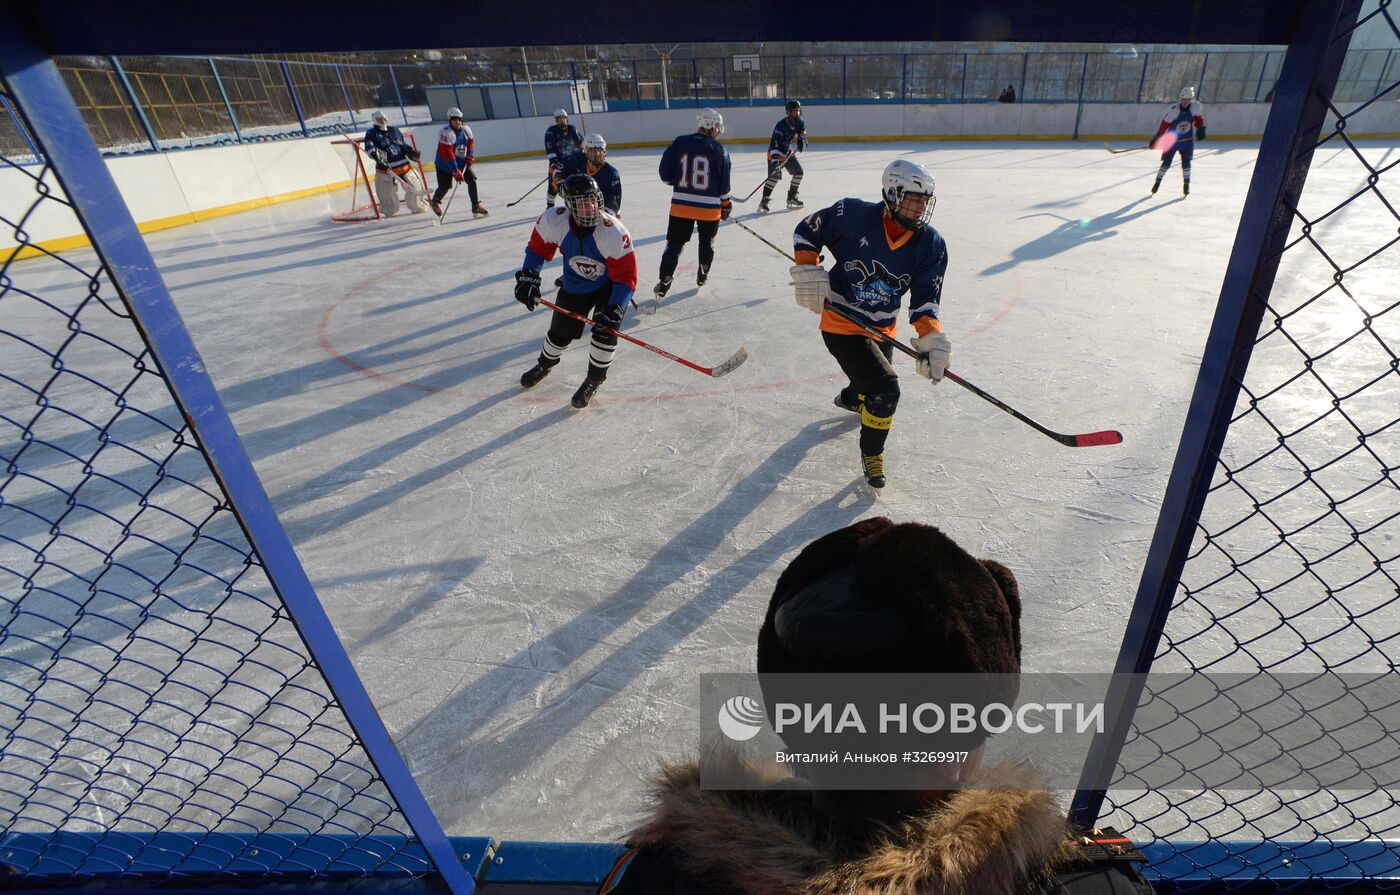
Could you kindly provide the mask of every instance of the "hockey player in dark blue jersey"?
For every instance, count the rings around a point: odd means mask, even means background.
[[[714,258],[713,242],[721,221],[728,219],[731,211],[730,185],[731,157],[718,140],[723,131],[723,117],[715,109],[703,108],[697,114],[697,132],[677,137],[663,154],[659,167],[659,178],[673,188],[666,242],[654,291],[657,298],[664,297],[670,289],[681,251],[696,229],[699,233],[697,286],[704,286]]]
[[[563,178],[576,174],[586,174],[594,179],[602,193],[605,210],[619,217],[622,200],[622,187],[619,173],[616,168],[606,161],[607,155],[607,145],[604,137],[597,133],[590,133],[582,140],[582,153],[574,153],[563,162]]]
[[[898,379],[891,364],[892,346],[871,336],[827,305],[835,306],[893,337],[903,295],[910,294],[909,318],[918,335],[910,342],[922,356],[916,367],[919,374],[938,383],[949,365],[951,344],[938,319],[941,290],[947,265],[947,249],[942,236],[927,223],[935,202],[934,179],[925,167],[902,158],[889,164],[882,175],[882,204],[848,197],[805,218],[794,230],[796,264],[791,269],[797,304],[821,315],[820,329],[827,348],[850,382],[833,401],[838,407],[861,414],[860,448],[864,475],[872,489],[886,485],[883,450],[900,395]],[[834,259],[829,271],[819,266],[823,249]]]
[[[559,182],[563,179],[562,168],[564,161],[581,149],[582,137],[577,129],[568,123],[568,113],[563,107],[553,111],[555,124],[547,128],[545,136],[545,151],[549,167],[548,176],[547,207],[553,207],[557,198]]]
[[[1195,139],[1206,140],[1206,129],[1202,105],[1196,100],[1194,88],[1189,86],[1181,91],[1179,102],[1168,108],[1161,121],[1155,135],[1148,142],[1149,147],[1156,145],[1161,152],[1161,164],[1151,189],[1151,193],[1156,193],[1175,155],[1180,154],[1183,180],[1183,195],[1190,195],[1191,169]]]
[[[413,215],[426,211],[422,201],[426,196],[426,182],[421,180],[421,174],[415,175],[414,164],[421,158],[419,150],[405,138],[398,128],[390,125],[387,117],[381,110],[372,114],[372,126],[367,130],[363,139],[364,150],[375,160],[375,189],[381,213],[386,217],[394,215],[399,207],[398,188],[403,187],[405,194],[405,202]]]
[[[768,152],[769,178],[764,184],[762,198],[757,210],[768,213],[770,197],[785,168],[792,177],[787,197],[787,208],[800,209],[804,205],[798,198],[798,192],[805,173],[795,155],[805,150],[807,142],[806,129],[800,102],[791,99],[786,105],[787,115],[776,124],[770,140]]]

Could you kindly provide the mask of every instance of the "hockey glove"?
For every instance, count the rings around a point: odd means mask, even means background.
[[[421,158],[421,153],[417,148],[410,146],[405,146],[405,153],[408,158],[413,161],[419,161]]]
[[[460,170],[454,170],[452,175],[454,180],[461,183],[464,179],[464,173]]]
[[[807,138],[804,136],[799,136],[797,139],[797,152],[804,152],[807,145]]]
[[[798,305],[814,313],[820,314],[830,293],[829,277],[827,271],[819,265],[798,264],[790,267],[791,283],[795,288],[795,300]]]
[[[516,273],[515,299],[525,306],[530,311],[537,309],[541,293],[540,287],[541,279],[538,271],[523,269]]]
[[[935,331],[911,340],[911,344],[920,355],[916,365],[917,372],[935,383],[941,380],[950,363],[951,351],[951,342],[944,333]]]
[[[380,148],[373,149],[373,155],[376,161],[382,164],[387,165],[389,158],[387,151]]]
[[[626,310],[626,305],[614,305],[610,304],[596,309],[592,319],[595,333],[601,328],[607,328],[615,330],[619,330]]]
[[[732,211],[732,204],[730,200],[727,199],[722,201],[720,210],[721,214],[721,221],[726,221],[730,218]]]
[[[1203,124],[1196,129],[1196,139],[1202,140],[1206,140],[1206,128]]]

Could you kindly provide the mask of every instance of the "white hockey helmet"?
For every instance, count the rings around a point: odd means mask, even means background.
[[[376,111],[371,116],[373,124],[381,129],[387,129],[389,124],[387,115],[381,111]]]
[[[1195,91],[1194,87],[1188,86],[1182,89],[1179,96],[1180,100],[1195,101]]]
[[[449,120],[454,118],[459,119],[463,118],[462,110],[456,107],[447,108],[446,116]]]
[[[582,149],[587,159],[596,164],[602,164],[607,158],[607,146],[605,138],[599,133],[591,133],[583,137],[582,144]]]
[[[887,166],[882,175],[882,195],[886,206],[892,218],[907,229],[916,229],[927,223],[936,202],[934,177],[924,166],[906,159],[896,159]]]
[[[553,112],[553,116],[555,119],[562,118],[568,119],[569,115],[568,111],[563,108],[558,108]]]
[[[706,107],[699,110],[697,114],[697,124],[700,129],[705,130],[713,129],[718,134],[723,133],[723,116],[716,109]]]

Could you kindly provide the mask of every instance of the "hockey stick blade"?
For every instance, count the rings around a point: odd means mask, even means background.
[[[682,365],[714,378],[722,377],[742,365],[748,358],[747,348],[742,347],[732,356],[717,366],[706,367],[672,353],[619,330],[609,327],[602,327],[603,331],[611,333],[624,340],[630,342]],[[563,315],[587,324],[594,322],[588,317],[561,307],[543,298],[538,298],[537,302]]]
[[[547,175],[546,177],[534,186],[518,199],[507,204],[505,207],[509,208],[513,207],[523,201],[536,190],[550,179]]]
[[[944,376],[1036,430],[1064,445],[1071,447],[1085,447],[1117,444],[1123,441],[1122,434],[1114,429],[1082,434],[1066,434],[1051,430],[1030,417],[1011,407],[979,387],[969,382],[950,370],[945,370]],[[859,327],[873,337],[886,342],[902,352],[917,360],[921,358],[921,354],[911,347],[860,320],[844,309],[827,301],[825,307]]]
[[[1149,148],[1148,146],[1141,146],[1122,149],[1115,149],[1106,142],[1104,142],[1104,148],[1112,154],[1119,154],[1129,152],[1138,151]]]
[[[745,347],[741,347],[735,354],[725,361],[713,368],[709,375],[714,378],[720,378],[732,372],[744,363],[749,358],[749,353]]]

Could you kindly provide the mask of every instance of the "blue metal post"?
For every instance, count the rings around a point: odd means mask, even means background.
[[[395,93],[397,102],[399,106],[405,127],[410,123],[407,115],[402,96],[397,80],[393,65],[389,65],[388,68]]]
[[[847,99],[847,73],[848,57],[843,54],[842,59],[842,92],[841,97],[844,105]]]
[[[695,104],[698,109],[701,105],[699,83],[698,66],[696,60],[692,56],[692,80],[691,89],[695,100]]]
[[[230,101],[213,57],[209,57],[208,61],[216,84],[219,90],[235,133],[236,142],[241,142],[241,133],[235,111]]]
[[[1210,53],[1208,51],[1204,56],[1202,69],[1196,87],[1196,94],[1198,98],[1202,95],[1204,80],[1208,69],[1209,57]]]
[[[1115,768],[1159,645],[1232,416],[1293,219],[1288,209],[1296,207],[1327,110],[1323,100],[1333,93],[1362,0],[1320,0],[1305,6],[1287,54],[1256,162],[1183,431],[1105,705],[1107,727],[1091,744],[1071,811],[1074,821],[1091,825],[1102,813],[1106,782]]]
[[[1381,72],[1372,94],[1379,94],[1385,80],[1386,74],[1389,70],[1394,50],[1393,48],[1387,50],[1385,60],[1381,68]]]
[[[128,100],[132,105],[151,145],[152,150],[159,151],[160,146],[150,122],[124,70],[116,56],[108,56],[109,61],[117,75]]]
[[[469,895],[475,888],[390,737],[314,591],[277,516],[154,261],[57,68],[13,13],[0,12],[10,23],[0,29],[0,73],[34,139],[45,151],[46,158],[171,390],[175,402],[200,445],[214,475],[229,498],[229,504],[330,689],[385,784],[451,892]]]
[[[29,136],[26,128],[22,126],[15,112],[3,95],[0,95],[0,105],[2,105],[14,124],[17,131],[23,138],[30,152],[38,162],[42,162],[42,155]]]
[[[1087,70],[1088,52],[1083,55],[1083,62],[1081,72],[1081,79],[1078,92],[1077,111],[1072,140],[1078,140],[1079,138],[1084,102],[1084,91],[1087,75]]]
[[[339,64],[335,64],[334,69],[350,119],[350,126],[352,130],[357,128],[357,123],[355,117],[353,108],[341,72]]]
[[[516,102],[518,118],[523,118],[523,109],[520,102],[518,87],[513,71],[513,64],[508,64],[508,72],[511,82],[513,94]]]
[[[1145,85],[1145,81],[1148,69],[1148,63],[1150,56],[1150,52],[1144,52],[1143,57],[1143,65],[1137,97],[1137,103],[1143,103],[1143,93]]]
[[[787,57],[783,55],[782,74],[783,79],[782,88],[782,94],[785,99],[791,96],[788,89],[787,66]],[[750,94],[750,105],[753,105],[753,98]]]
[[[907,100],[908,80],[908,53],[902,55],[901,89],[900,94],[900,100],[902,104]]]
[[[1020,98],[1023,103],[1026,99],[1026,90],[1025,86],[1028,70],[1028,65],[1029,53],[1023,53],[1023,69],[1020,81]]]
[[[462,103],[460,99],[459,85],[453,68],[449,62],[446,66],[447,72],[452,88],[454,96],[454,106],[462,110]],[[484,107],[487,104],[483,103]]]
[[[722,58],[720,66],[721,70],[724,98],[726,108],[729,104],[729,98],[727,78],[728,65],[724,64],[727,60]]]
[[[303,136],[310,136],[304,113],[295,89],[288,65],[285,61],[279,63],[296,115],[298,119]]]
[[[1256,90],[1254,96],[1254,102],[1260,102],[1260,92],[1262,88],[1262,84],[1266,76],[1271,55],[1271,51],[1266,51],[1260,70],[1259,78],[1256,84]]]
[[[966,102],[966,87],[968,60],[968,54],[963,53],[963,60],[962,77],[958,102]]]
[[[636,104],[637,110],[641,111],[640,84],[636,61],[633,59],[632,66],[633,71],[634,99]]]

